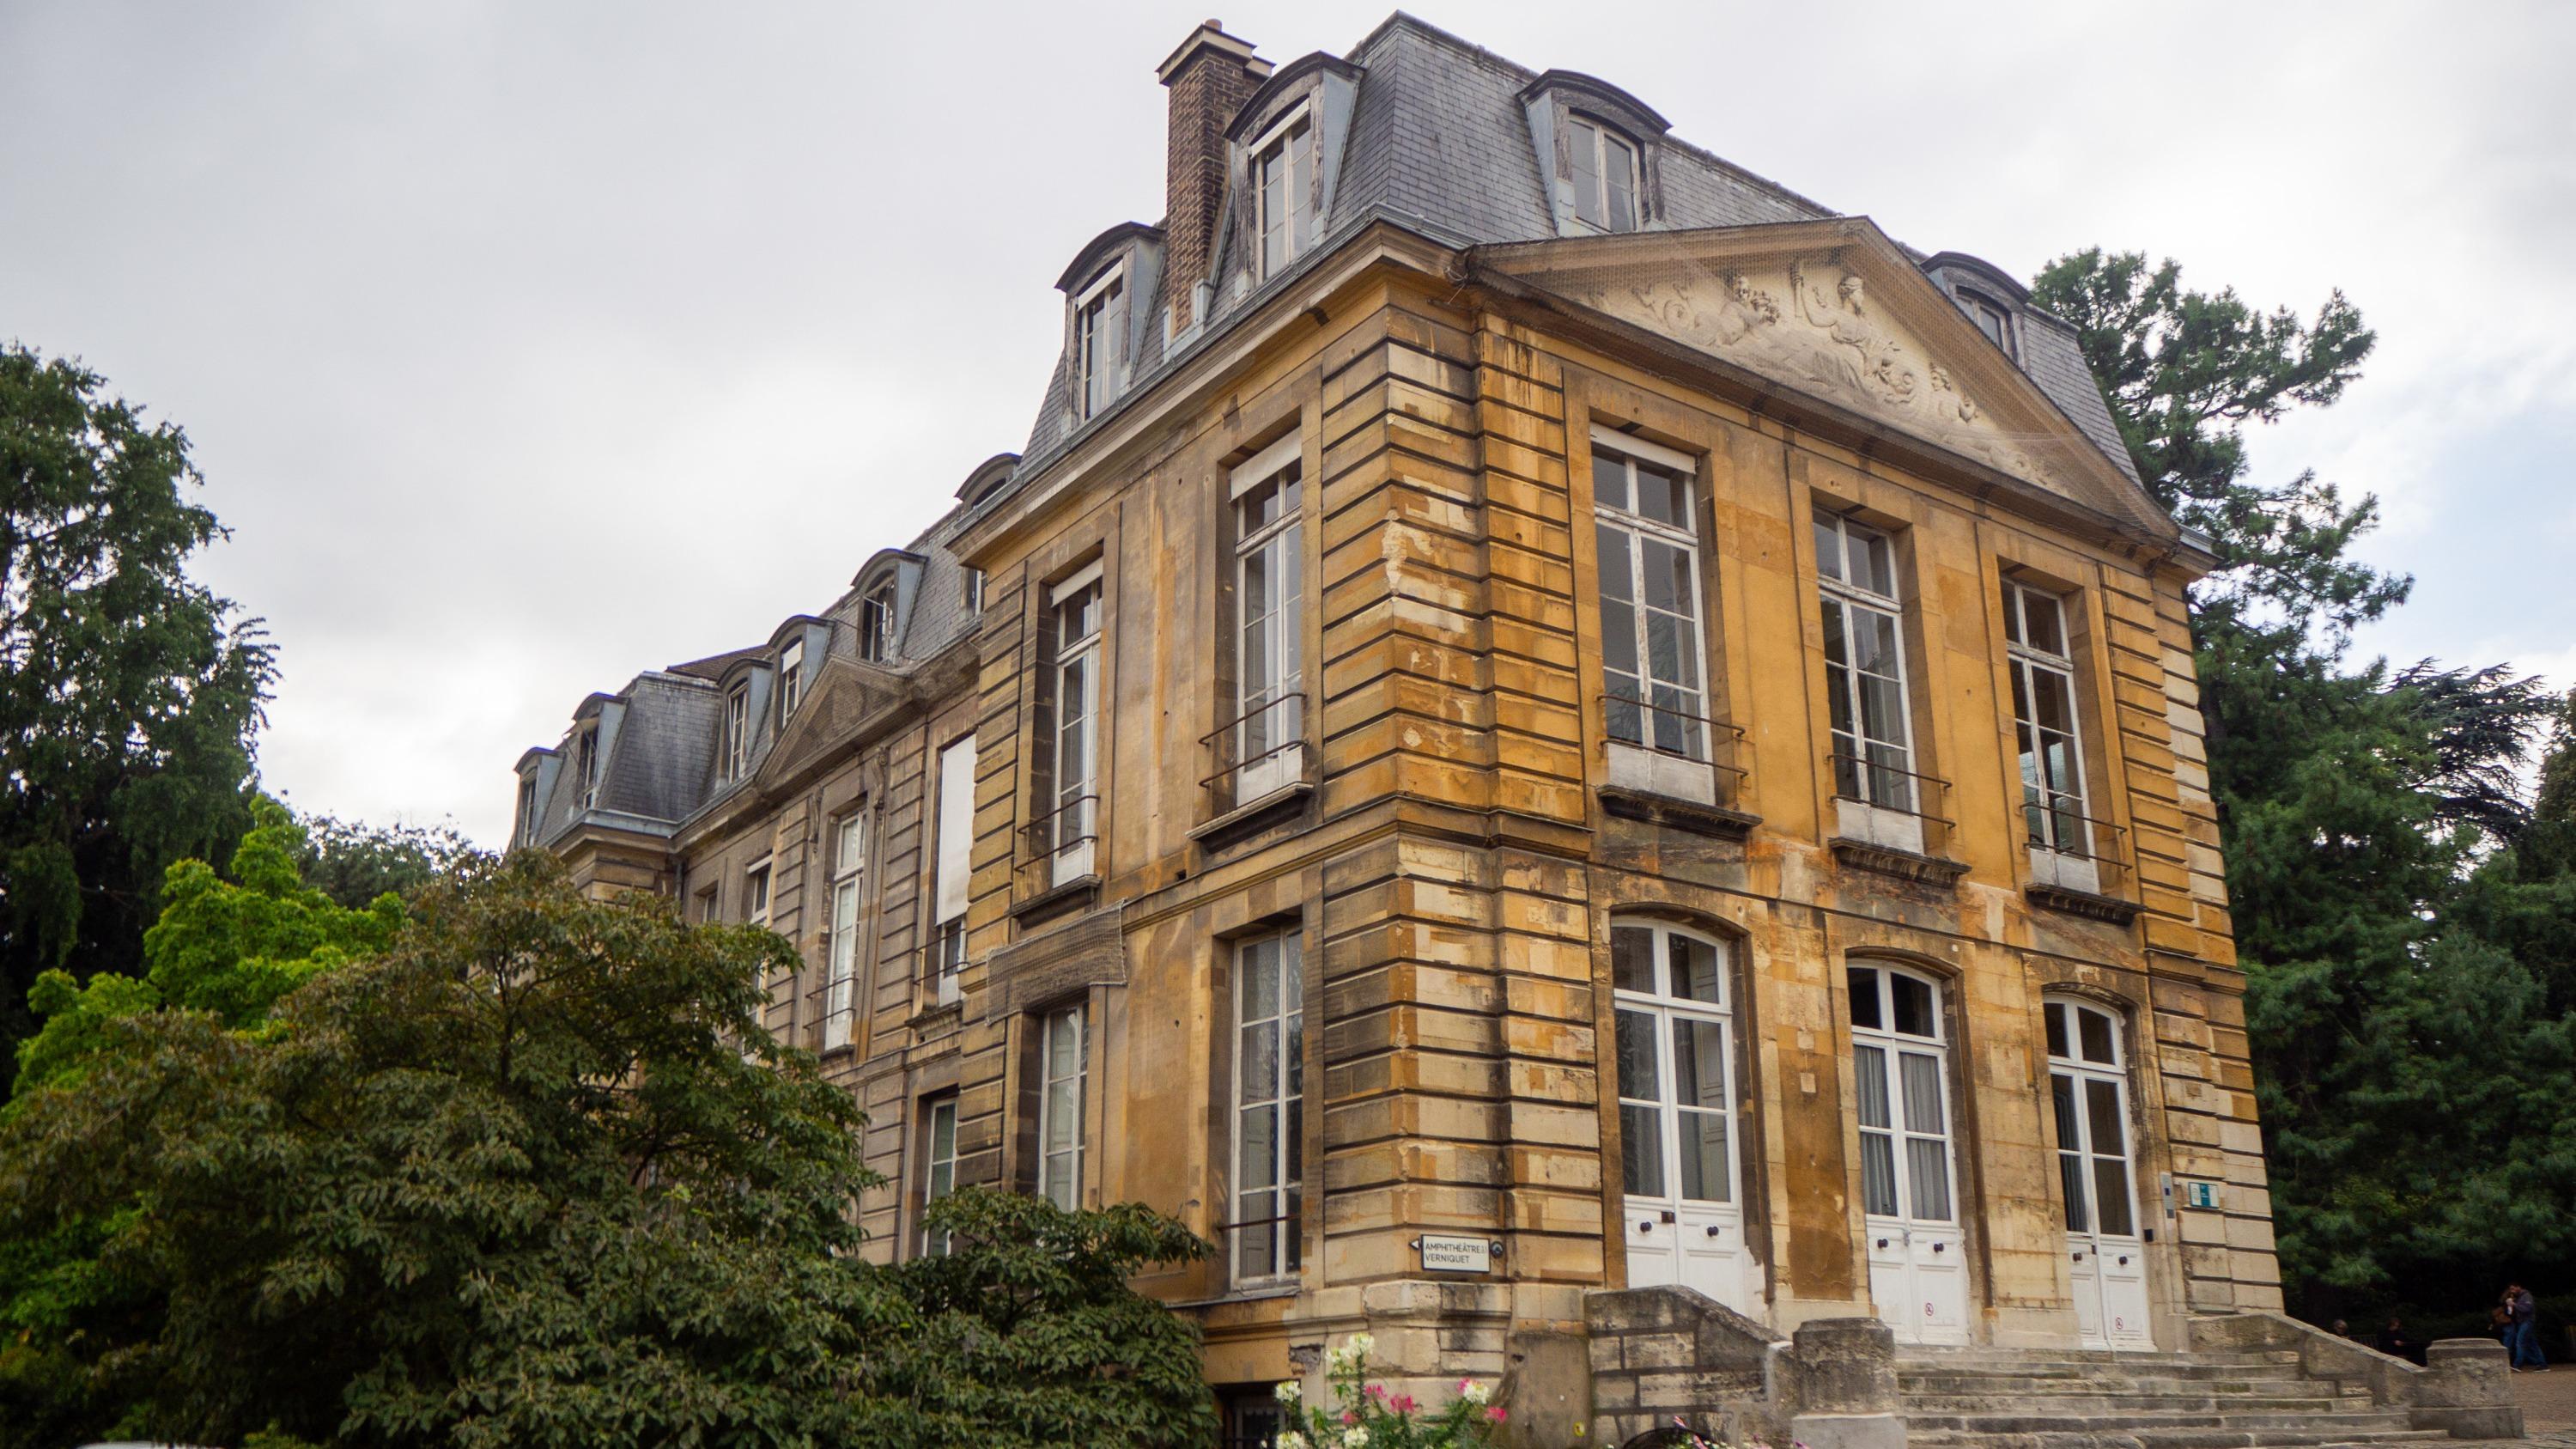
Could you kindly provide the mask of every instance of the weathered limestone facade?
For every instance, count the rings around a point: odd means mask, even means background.
[[[1172,57],[1174,215],[1108,232],[1067,270],[1068,350],[1027,450],[977,469],[953,514],[764,645],[654,673],[585,703],[564,746],[524,758],[521,841],[562,852],[599,888],[669,891],[700,915],[766,919],[808,962],[775,986],[771,1025],[860,1095],[887,1188],[860,1206],[875,1253],[920,1252],[923,1201],[951,1181],[1144,1202],[1185,1219],[1225,1251],[1143,1284],[1201,1319],[1212,1383],[1258,1387],[1314,1368],[1322,1345],[1367,1327],[1390,1378],[1433,1392],[1461,1375],[1500,1377],[1538,1430],[1587,1417],[1586,1294],[1680,1280],[1783,1338],[1813,1320],[1885,1317],[1901,1341],[2070,1346],[2114,1332],[2078,1309],[2133,1300],[2120,1342],[2181,1348],[2190,1315],[2279,1307],[2268,1204],[2183,597],[2210,557],[2138,487],[2068,332],[1979,262],[1909,255],[1881,235],[1670,139],[1643,104],[1590,77],[1525,72],[1400,16],[1351,53],[1272,68],[1208,29]],[[1607,596],[1630,588],[1599,481],[1625,458],[1681,478],[1683,544],[1688,739],[1643,750]],[[1837,765],[1846,683],[1832,655],[1833,535],[1881,543],[1903,752],[1879,774]],[[2020,588],[2060,608],[2082,845],[2035,844],[2005,613]],[[1269,1098],[1293,1097],[1294,1221],[1253,1222],[1245,1111],[1259,1063]],[[1612,126],[1633,150],[1631,227],[1585,225],[1566,152]],[[1293,590],[1238,563],[1261,476],[1296,478]],[[1616,928],[1714,965],[1723,986],[1624,993]],[[1312,150],[1284,173],[1310,233],[1278,260],[1256,171],[1304,126]],[[1290,1065],[1267,1066],[1246,1025],[1280,1016],[1263,961],[1294,967],[1305,1027]],[[1699,1095],[1675,1100],[1683,1049],[1636,1037],[1665,1086],[1623,1077],[1620,1006],[1643,1033],[1696,1032]],[[2119,1084],[2070,1167],[2052,1076]],[[1277,752],[1256,751],[1239,724],[1255,674],[1293,698]],[[2117,1038],[2108,1058],[2049,1040],[2050,1004],[2090,1007]],[[1907,1212],[1876,1211],[1871,1128],[1905,1166]],[[1427,1233],[1488,1244],[1482,1271],[1426,1267]],[[941,767],[972,740],[971,799],[941,811]],[[1246,1272],[1252,1231],[1295,1246],[1295,1271]],[[1085,296],[1124,295],[1124,332],[1086,334]],[[2079,1278],[2086,1252],[2117,1252],[2134,1288]],[[1066,1010],[1087,1034],[1074,1071],[1045,1034]],[[944,927],[963,904],[959,971],[943,984]],[[2073,1181],[2093,1236],[2069,1236]],[[1184,168],[1185,136],[1224,148]]]

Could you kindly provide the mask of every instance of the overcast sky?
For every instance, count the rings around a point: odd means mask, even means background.
[[[207,4],[0,0],[0,337],[84,358],[127,397],[186,427],[231,540],[202,561],[211,584],[269,622],[285,671],[260,756],[266,781],[299,806],[389,821],[453,819],[486,844],[506,838],[514,758],[557,737],[581,696],[653,667],[765,639],[780,617],[830,603],[865,557],[938,516],[973,463],[1023,442],[1061,332],[1055,277],[1079,245],[1112,222],[1161,216],[1164,98],[1153,69],[1213,3],[1142,5]],[[1526,65],[1595,72],[1665,112],[1679,135],[1925,249],[1977,253],[2019,276],[2090,243],[2178,257],[2190,282],[2308,311],[2340,285],[2381,334],[2368,375],[2336,409],[2265,433],[2255,459],[2267,479],[2305,468],[2385,499],[2388,524],[2364,552],[2419,579],[2415,601],[2362,645],[2392,658],[2511,663],[2576,686],[2576,324],[2575,5],[2289,4],[1461,4],[1432,0],[1417,14]],[[1230,1],[1221,18],[1274,61],[1349,48],[1386,15],[1380,3]]]

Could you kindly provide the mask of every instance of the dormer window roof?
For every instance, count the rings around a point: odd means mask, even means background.
[[[1670,127],[1665,118],[1627,92],[1598,78],[1568,70],[1549,70],[1519,92],[1544,174],[1555,178],[1548,197],[1558,235],[1622,233],[1640,230],[1660,214],[1656,188],[1657,146]]]

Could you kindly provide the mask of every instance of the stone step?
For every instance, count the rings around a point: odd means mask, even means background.
[[[1907,1415],[1937,1415],[2023,1411],[2068,1414],[2118,1415],[2149,1412],[2325,1414],[2339,1412],[2352,1406],[2345,1396],[2313,1391],[2301,1394],[2228,1394],[2126,1391],[2032,1395],[1978,1391],[1947,1393],[1906,1393],[1903,1403]],[[2370,1401],[2365,1392],[2356,1401],[2366,1409]]]
[[[2450,1441],[2444,1431],[2397,1430],[2360,1434],[2328,1424],[2302,1430],[2154,1429],[2127,1430],[2110,1424],[2092,1430],[1989,1434],[1909,1429],[1907,1449],[2376,1449],[2381,1446]]]
[[[1936,1370],[1900,1370],[1900,1388],[1959,1391],[1988,1388],[1998,1392],[2079,1392],[2103,1385],[2181,1386],[2177,1391],[2224,1392],[2305,1382],[2295,1365],[2197,1366],[2141,1366],[2131,1369],[2101,1365],[2044,1367],[2035,1372],[2001,1365],[1985,1368],[1948,1368]]]
[[[2252,1435],[2291,1432],[2316,1436],[2317,1443],[2329,1438],[2376,1438],[2383,1434],[2407,1431],[2411,1424],[2405,1411],[2353,1410],[2329,1413],[2299,1412],[2115,1411],[2095,1414],[1991,1411],[1960,1413],[1906,1413],[1909,1431],[1974,1435],[2057,1434],[2123,1434],[2146,1442],[2149,1436],[2199,1432]]]
[[[1899,1351],[1896,1362],[1900,1371],[1994,1364],[2033,1365],[2092,1364],[2176,1366],[2297,1365],[2302,1359],[2297,1350],[2178,1351],[2047,1348],[2005,1348],[1981,1346],[1941,1348],[1910,1347]]]

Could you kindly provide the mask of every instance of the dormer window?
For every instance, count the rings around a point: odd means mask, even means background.
[[[804,652],[804,642],[800,639],[789,642],[782,650],[779,661],[778,707],[777,714],[781,724],[793,711],[801,698]]]
[[[727,694],[723,727],[724,775],[727,780],[740,779],[745,772],[748,744],[748,680],[735,684]]]
[[[517,837],[521,844],[533,843],[537,825],[537,783],[534,774],[521,776],[517,805]]]
[[[596,800],[599,770],[597,726],[593,724],[579,735],[576,752],[580,807],[585,811],[593,808]]]
[[[964,570],[963,589],[963,604],[966,612],[971,615],[980,615],[985,607],[985,575],[982,569],[969,568]]]
[[[1632,232],[1639,226],[1639,189],[1638,150],[1632,142],[1601,122],[1580,114],[1568,117],[1567,139],[1569,171],[1559,182],[1568,191],[1576,220],[1594,229],[1607,232]]]
[[[1113,266],[1076,299],[1074,326],[1074,394],[1078,415],[1086,420],[1107,406],[1117,394],[1126,355],[1128,302],[1123,265]]]
[[[1981,294],[1963,289],[1956,294],[1960,304],[1972,321],[2000,348],[2010,356],[2014,351],[2010,311],[2001,304]]]
[[[1252,146],[1256,215],[1254,228],[1259,239],[1260,277],[1273,276],[1313,241],[1316,138],[1310,114],[1302,109],[1270,131]]]
[[[894,654],[895,597],[893,583],[889,581],[873,588],[864,596],[860,605],[858,646],[860,658],[872,662],[887,662]]]

